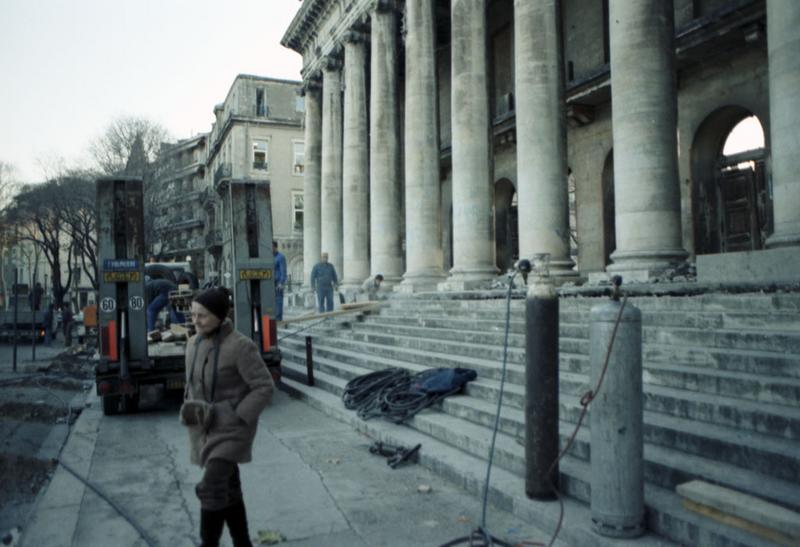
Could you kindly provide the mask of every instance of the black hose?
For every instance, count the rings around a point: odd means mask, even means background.
[[[366,420],[376,417],[382,417],[394,423],[402,424],[424,409],[440,402],[445,398],[461,391],[463,384],[448,391],[426,391],[419,388],[426,379],[442,371],[444,369],[429,369],[413,375],[404,369],[390,368],[353,378],[346,386],[342,398],[346,408],[357,411],[359,417]]]

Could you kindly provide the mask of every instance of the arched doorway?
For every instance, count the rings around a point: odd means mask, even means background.
[[[496,182],[494,194],[496,265],[501,272],[508,271],[519,258],[519,240],[517,195],[513,183],[507,179],[502,179]]]
[[[603,236],[605,264],[607,265],[611,263],[611,254],[616,250],[615,209],[614,176],[614,166],[613,149],[607,155],[605,160],[601,177],[601,185],[603,204]]]
[[[695,254],[707,254],[762,249],[766,238],[772,231],[772,201],[767,182],[765,164],[766,156],[764,132],[759,120],[746,109],[738,106],[726,106],[715,111],[702,122],[695,136],[691,152],[693,212],[695,232]]]

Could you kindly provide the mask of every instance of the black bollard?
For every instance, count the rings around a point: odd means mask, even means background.
[[[525,488],[527,497],[543,500],[555,499],[554,487],[558,481],[558,466],[554,464],[559,452],[558,406],[559,381],[559,303],[553,282],[548,277],[539,277],[527,292],[526,303],[526,381],[525,404],[525,455],[526,461]]]
[[[313,356],[312,337],[307,335],[305,338],[306,355],[307,377],[307,386],[314,386]]]

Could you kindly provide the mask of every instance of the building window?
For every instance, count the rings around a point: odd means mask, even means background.
[[[256,116],[261,117],[266,117],[268,111],[265,98],[265,94],[263,89],[256,89]]]
[[[267,151],[268,149],[266,140],[253,140],[253,169],[262,170],[268,170],[268,156]]]
[[[296,103],[295,108],[296,112],[301,113],[305,112],[304,111],[304,98],[301,94],[296,97]]]
[[[295,233],[302,233],[303,227],[304,196],[302,191],[294,191],[292,194],[292,231]]]
[[[293,142],[293,173],[297,175],[303,174],[304,170],[304,142]]]

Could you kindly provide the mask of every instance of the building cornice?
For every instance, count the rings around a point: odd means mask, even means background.
[[[402,2],[398,0],[305,0],[298,11],[280,43],[304,56],[304,66],[301,72],[305,80],[320,72],[321,67],[327,62],[326,58],[340,50],[348,32],[355,30],[362,32],[368,28],[370,16],[375,10],[398,9]],[[319,28],[330,17],[335,17],[336,21],[331,30],[318,40]]]
[[[209,143],[207,159],[205,164],[207,168],[210,167],[220,148],[220,144],[224,140],[235,125],[240,124],[258,125],[269,127],[282,127],[298,129],[302,129],[302,120],[286,119],[269,119],[236,115],[229,115],[218,134],[217,138],[213,143]]]

